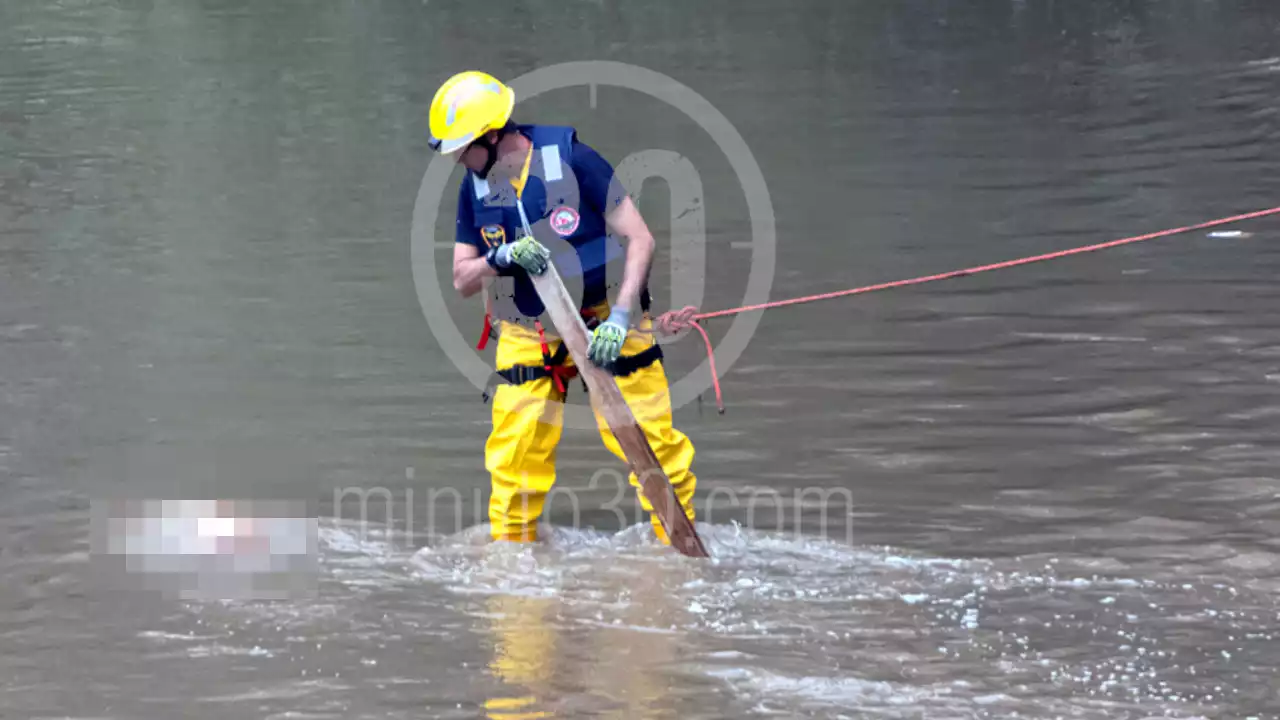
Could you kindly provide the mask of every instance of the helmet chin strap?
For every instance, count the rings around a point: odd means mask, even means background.
[[[498,156],[496,147],[484,141],[476,141],[475,144],[485,149],[487,156],[487,160],[482,170],[475,173],[480,179],[487,179],[489,173],[496,163]]]
[[[487,160],[482,170],[475,173],[479,178],[487,180],[488,176],[498,159],[498,146],[509,133],[515,131],[517,125],[509,119],[504,126],[497,129],[497,138],[495,142],[489,142],[486,135],[476,139],[471,144],[484,148],[487,154]]]

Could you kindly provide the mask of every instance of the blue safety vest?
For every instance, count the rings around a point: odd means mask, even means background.
[[[533,148],[528,179],[519,200],[504,182],[502,191],[492,189],[489,183],[468,171],[463,192],[470,199],[476,229],[488,245],[515,241],[524,234],[524,222],[517,203],[522,203],[524,214],[535,238],[550,250],[557,269],[567,283],[580,279],[582,287],[581,308],[589,308],[606,300],[610,284],[607,275],[608,262],[625,256],[621,244],[607,232],[603,208],[595,207],[579,193],[578,183],[570,164],[576,133],[575,128],[562,126],[519,125],[518,130],[531,140]],[[510,298],[521,315],[538,318],[545,310],[527,273],[517,269],[510,278],[498,278],[498,284],[513,283],[514,291],[499,291],[498,302]],[[495,313],[500,317],[505,314],[495,307]]]

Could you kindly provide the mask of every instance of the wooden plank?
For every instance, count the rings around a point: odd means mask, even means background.
[[[575,303],[572,299],[554,265],[550,264],[542,276],[531,276],[534,285],[558,333],[587,384],[592,405],[604,417],[627,457],[630,467],[640,481],[641,491],[653,507],[674,548],[690,557],[710,557],[693,525],[683,511],[670,482],[611,374],[595,365],[587,357],[590,335]]]

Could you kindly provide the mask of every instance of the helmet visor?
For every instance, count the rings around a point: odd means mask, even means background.
[[[436,152],[443,154],[451,154],[459,150],[464,148],[476,139],[474,133],[470,133],[466,135],[455,139],[443,140],[433,137],[429,141],[429,147]]]

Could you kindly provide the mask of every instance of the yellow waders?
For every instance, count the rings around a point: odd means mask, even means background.
[[[564,392],[553,377],[541,377],[516,384],[500,383],[493,396],[492,429],[485,447],[486,469],[490,472],[492,485],[489,514],[494,540],[529,541],[537,540],[537,522],[542,513],[545,499],[555,481],[555,454],[562,433]],[[669,479],[686,514],[693,521],[695,513],[691,502],[697,480],[691,469],[695,449],[688,437],[673,427],[669,388],[661,358],[615,379]],[[516,366],[542,367],[544,363],[542,340],[536,330],[502,321],[496,355],[496,367],[500,371]],[[622,358],[633,357],[656,345],[651,319],[646,312],[637,328],[630,329],[622,350]],[[624,463],[627,459],[604,418],[597,411],[596,418],[604,445]],[[650,503],[640,494],[641,506],[650,516],[656,536],[664,543],[668,542]],[[560,348],[560,339],[548,334],[545,341],[553,356]],[[630,485],[638,489],[639,481],[634,473],[629,474]],[[572,357],[566,357],[563,365],[573,368]],[[607,311],[596,316],[607,317]]]

